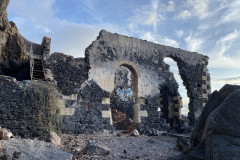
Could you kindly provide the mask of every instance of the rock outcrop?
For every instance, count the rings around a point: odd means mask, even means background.
[[[240,112],[240,86],[227,84],[219,91],[215,91],[211,96],[203,111],[197,124],[192,134],[191,141],[191,146],[192,150],[188,155],[183,157],[179,157],[178,159],[185,160],[224,160],[226,159],[231,160],[235,160],[240,159]]]
[[[26,51],[26,47],[24,43],[24,39],[23,38],[19,32],[14,22],[10,22],[8,21],[6,9],[9,3],[9,0],[2,0],[0,3],[0,74],[1,74],[7,75],[15,77],[20,80],[25,79],[26,74],[21,73],[18,71],[24,72],[28,69],[26,69],[28,66],[28,55]]]

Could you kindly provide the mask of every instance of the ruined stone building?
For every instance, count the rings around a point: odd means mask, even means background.
[[[100,131],[104,129],[112,129],[113,123],[119,120],[128,120],[132,123],[134,123],[141,133],[150,134],[163,129],[163,125],[166,123],[175,128],[180,128],[182,124],[181,117],[181,109],[182,105],[181,96],[178,91],[178,85],[173,75],[169,70],[169,66],[164,62],[164,58],[168,57],[173,59],[176,62],[190,101],[188,105],[189,109],[188,117],[190,124],[194,124],[201,112],[211,92],[210,81],[210,76],[207,69],[208,61],[208,57],[197,53],[158,44],[126,36],[115,34],[102,30],[96,40],[85,49],[85,58],[74,58],[61,53],[50,54],[50,48],[51,38],[44,37],[41,45],[30,42],[21,36],[18,32],[14,23],[6,20],[4,25],[0,32],[3,38],[0,53],[0,89],[0,122],[3,127],[13,129],[16,133],[21,135],[26,133],[37,136],[41,130],[47,130],[52,127],[59,128],[65,132],[70,131],[74,133],[91,133],[95,131]],[[56,88],[53,96],[50,92],[49,88]],[[51,111],[51,106],[57,105],[57,110]],[[47,122],[51,122],[49,128],[44,128],[44,124],[50,124]],[[49,116],[48,112],[53,112],[53,116]],[[120,112],[122,117],[116,119]],[[26,131],[31,127],[35,128],[30,131]],[[34,126],[37,122],[40,127]],[[5,10],[8,3],[6,1]],[[42,116],[38,116],[40,112]]]

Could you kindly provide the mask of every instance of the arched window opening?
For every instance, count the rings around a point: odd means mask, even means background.
[[[165,59],[164,57],[164,62],[170,66],[170,68],[169,69],[172,74],[173,72],[174,77],[178,83],[179,86],[178,91],[181,97],[182,97],[182,101],[183,105],[181,109],[181,114],[185,116],[187,116],[189,111],[188,107],[189,101],[189,99],[187,95],[187,91],[185,86],[183,85],[183,81],[179,73],[179,70],[177,64],[172,58],[166,57]]]

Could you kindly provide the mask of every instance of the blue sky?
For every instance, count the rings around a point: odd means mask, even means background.
[[[78,57],[83,57],[85,48],[95,40],[100,30],[104,29],[111,32],[148,40],[154,42],[204,54],[210,56],[209,66],[208,68],[211,74],[213,90],[218,88],[224,84],[215,80],[235,77],[239,77],[240,63],[240,0],[66,0],[10,0],[10,4],[8,8],[8,16],[9,20],[14,21],[23,36],[34,42],[41,43],[42,37],[47,36],[52,37],[52,45],[51,52],[61,52]],[[178,70],[173,66],[171,70]],[[169,61],[170,65],[173,62]]]

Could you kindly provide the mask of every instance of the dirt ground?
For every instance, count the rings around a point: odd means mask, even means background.
[[[110,132],[104,132],[99,134],[83,135],[76,135],[64,134],[61,136],[62,140],[62,144],[61,149],[68,152],[74,154],[73,159],[75,160],[79,159],[82,160],[86,160],[90,159],[95,160],[164,160],[168,159],[168,157],[181,154],[181,152],[177,150],[176,145],[176,138],[168,136],[161,136],[151,137],[142,135],[138,136],[130,136],[129,134],[125,134],[120,132],[108,133]],[[87,154],[85,146],[86,147],[89,143],[94,145],[99,146],[110,152],[104,155],[100,153],[92,154]]]

